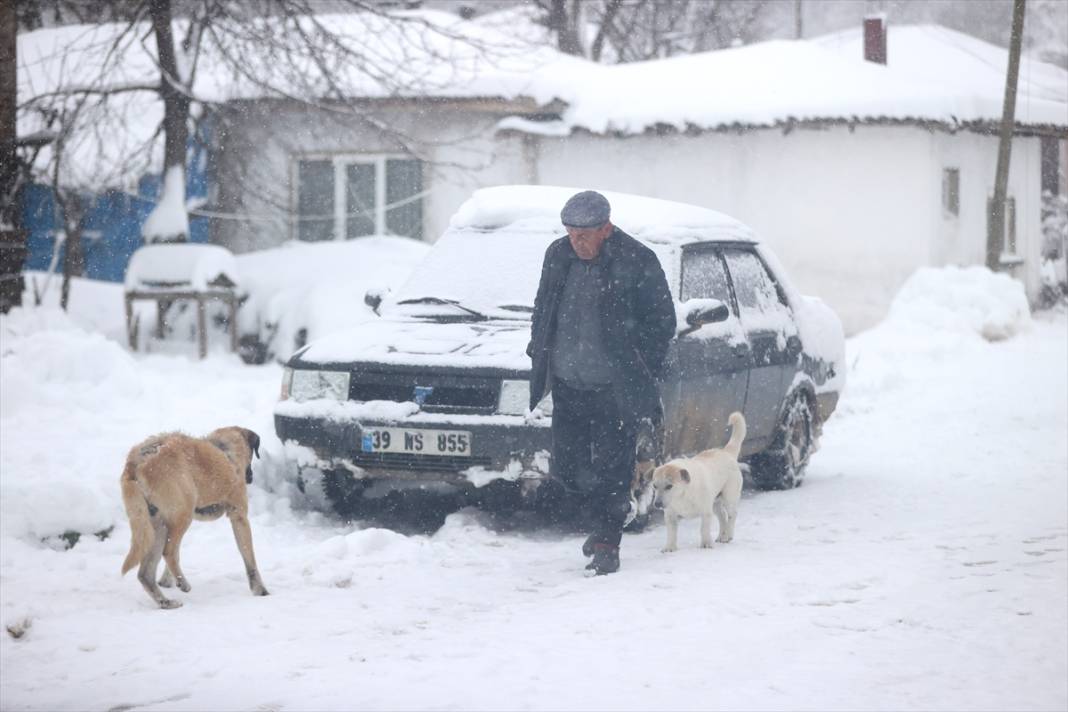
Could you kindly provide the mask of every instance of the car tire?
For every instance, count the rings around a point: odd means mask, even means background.
[[[815,448],[815,421],[811,402],[804,393],[798,392],[790,398],[771,446],[765,451],[753,456],[749,461],[751,482],[757,489],[772,490],[785,490],[801,486],[809,459]]]
[[[354,477],[351,473],[345,470],[328,470],[323,473],[322,486],[324,494],[336,513],[344,519],[351,520],[363,514],[365,508],[363,495],[367,483]]]

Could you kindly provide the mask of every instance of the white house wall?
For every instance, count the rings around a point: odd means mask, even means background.
[[[214,220],[213,239],[238,253],[276,246],[295,237],[296,194],[294,187],[296,162],[303,156],[403,154],[406,148],[387,134],[356,118],[282,105],[259,104],[246,107],[245,111],[233,117],[235,122],[221,138],[218,165],[219,209],[228,216]],[[425,108],[408,107],[377,111],[375,119],[407,140],[419,145],[427,161],[424,165],[424,240],[433,241],[442,233],[456,207],[477,187],[522,180],[520,144],[492,140],[492,127],[500,117],[427,104]]]
[[[930,263],[934,265],[955,265],[986,264],[986,201],[993,194],[999,138],[995,135],[989,136],[970,133],[951,134],[937,133],[931,136],[932,173],[940,183],[942,168],[957,167],[960,171],[960,207],[959,218],[945,215],[939,202],[935,215],[939,228],[931,248]],[[1041,218],[1041,151],[1039,138],[1016,137],[1013,142],[1007,195],[1016,199],[1017,255],[1025,260],[1020,265],[1009,269],[1010,273],[1023,281],[1029,297],[1034,301],[1040,286]]]
[[[611,138],[588,135],[542,140],[538,174],[541,183],[604,188],[693,203],[725,212],[752,226],[775,250],[802,292],[823,297],[841,316],[850,334],[872,325],[884,316],[893,294],[917,267],[931,262],[930,250],[940,219],[941,175],[932,158],[931,133],[917,127],[859,127],[852,132],[846,127],[792,131],[769,130],[687,136]]]

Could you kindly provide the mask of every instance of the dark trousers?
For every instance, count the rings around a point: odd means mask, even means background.
[[[629,422],[622,417],[611,389],[587,390],[575,389],[558,380],[553,383],[552,448],[552,474],[585,499],[592,520],[588,523],[595,542],[619,546],[623,526],[630,509],[630,489],[634,471],[637,424]]]

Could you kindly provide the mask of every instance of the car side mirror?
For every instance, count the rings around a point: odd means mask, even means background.
[[[701,300],[704,302],[715,302],[711,304],[697,305],[686,313],[686,321],[689,326],[699,327],[705,324],[725,321],[730,315],[730,311],[726,304],[718,300]]]
[[[687,327],[678,332],[679,337],[693,332],[706,324],[722,322],[727,320],[731,313],[729,307],[721,301],[716,299],[690,299],[682,305],[684,317]]]

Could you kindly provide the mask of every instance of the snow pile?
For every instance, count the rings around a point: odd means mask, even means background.
[[[0,480],[0,510],[4,531],[26,533],[41,537],[58,535],[69,530],[87,533],[105,530],[115,524],[115,497],[107,480],[117,480],[121,468],[110,471],[112,478],[92,477],[92,462],[99,453],[82,449],[92,447],[92,436],[97,429],[87,422],[88,430],[72,431],[64,419],[69,412],[99,412],[105,417],[122,418],[123,414],[101,407],[105,403],[141,401],[147,394],[132,357],[114,342],[80,328],[58,308],[43,308],[34,310],[16,309],[0,321],[3,340],[0,368],[0,438],[5,476]],[[24,466],[38,459],[31,451],[41,441],[51,450],[66,453],[62,460],[27,471]],[[32,428],[35,437],[31,441],[17,436],[24,428]],[[7,477],[10,472],[22,472],[21,476]]]
[[[70,530],[84,534],[106,531],[124,519],[117,483],[128,449],[151,433],[174,430],[200,435],[223,425],[236,424],[254,429],[269,444],[274,434],[269,410],[277,396],[282,371],[276,366],[249,369],[233,355],[213,355],[203,362],[180,357],[132,354],[123,347],[121,287],[74,280],[69,315],[53,306],[17,308],[0,318],[0,535],[32,540],[52,539]],[[110,339],[91,328],[101,325]]]
[[[1029,306],[1021,283],[1004,274],[993,273],[988,268],[977,266],[963,268],[949,266],[942,268],[921,268],[908,279],[892,302],[887,318],[877,326],[851,340],[848,351],[850,389],[870,394],[876,394],[921,377],[923,366],[932,359],[951,363],[976,350],[995,348],[1002,342],[1030,329],[1032,322]]]
[[[125,276],[125,286],[127,290],[134,290],[173,287],[205,291],[214,283],[223,278],[233,284],[241,284],[240,274],[233,254],[222,246],[196,243],[167,243],[150,245],[140,248],[132,255]]]
[[[375,316],[363,300],[367,290],[387,290],[395,288],[405,280],[430,249],[428,244],[407,238],[384,236],[375,236],[341,242],[313,243],[293,241],[276,248],[238,255],[237,260],[248,297],[238,312],[240,334],[255,334],[262,351],[257,361],[273,358],[284,361],[303,343],[352,326]]]
[[[1030,309],[1022,283],[1005,274],[995,273],[982,266],[961,267],[950,266],[943,268],[921,268],[907,280],[892,303],[888,315],[889,322],[907,322],[934,330],[955,333],[976,334],[990,342],[1009,338],[1029,327],[1031,320]]]

